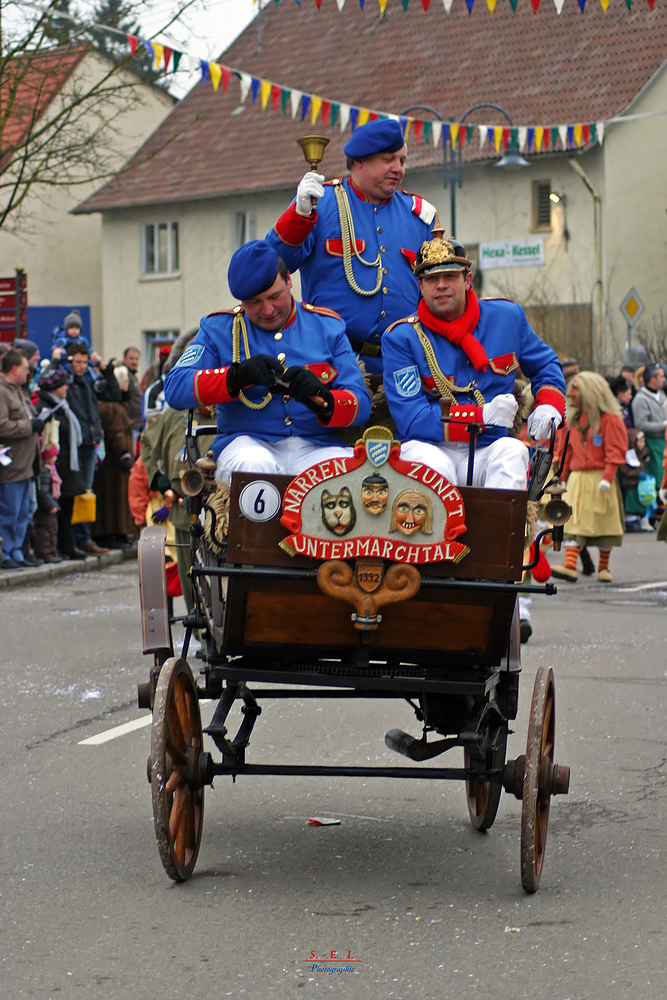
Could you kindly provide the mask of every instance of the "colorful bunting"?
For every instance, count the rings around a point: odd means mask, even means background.
[[[214,91],[216,93],[222,76],[221,68],[216,62],[209,62],[209,73]]]
[[[130,53],[132,57],[134,57],[139,41],[138,37],[127,33],[126,37],[130,48]]]

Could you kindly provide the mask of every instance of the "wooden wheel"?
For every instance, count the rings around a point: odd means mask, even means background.
[[[539,667],[535,678],[529,722],[523,784],[521,828],[521,877],[523,888],[528,892],[535,892],[538,888],[544,860],[551,798],[554,793],[555,686],[552,668]]]
[[[483,833],[491,827],[496,817],[502,791],[502,783],[472,779],[465,782],[468,809],[470,820],[473,828]],[[507,739],[506,731],[501,737],[501,744],[493,754],[492,767],[500,770],[504,767]],[[472,759],[469,751],[464,749],[464,768],[472,767]]]
[[[167,874],[176,881],[186,881],[193,872],[198,854],[203,823],[204,792],[199,773],[203,737],[197,691],[190,667],[184,659],[172,657],[162,665],[155,697],[151,743],[151,785],[155,828],[160,856]]]

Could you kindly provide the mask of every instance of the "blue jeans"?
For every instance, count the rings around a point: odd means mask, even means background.
[[[2,548],[3,559],[11,559],[17,562],[23,562],[24,557],[22,547],[26,534],[29,522],[29,491],[31,479],[27,479],[22,481],[0,484],[0,535],[3,539]]]
[[[83,477],[86,490],[92,489],[95,470],[96,460],[95,445],[81,445],[79,448],[79,465]],[[72,529],[76,546],[80,547],[91,540],[91,528],[90,523],[78,523],[72,525]]]

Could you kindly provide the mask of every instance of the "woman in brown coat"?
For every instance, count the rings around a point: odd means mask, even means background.
[[[128,500],[129,477],[132,466],[133,437],[131,422],[121,403],[98,400],[98,404],[104,430],[105,458],[96,470],[93,488],[97,498],[96,519],[91,533],[98,543],[113,548],[128,546],[128,536],[136,531]],[[124,365],[113,370],[122,391],[127,388],[129,377]]]

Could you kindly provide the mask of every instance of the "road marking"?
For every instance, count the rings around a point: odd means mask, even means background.
[[[635,592],[645,590],[663,588],[667,588],[667,581],[661,581],[663,582],[650,583],[624,588],[616,588],[616,592],[623,593]]]
[[[134,720],[78,742],[78,745],[97,745],[105,743],[131,732],[145,727],[151,724],[152,720],[152,713],[147,716]]]
[[[77,745],[100,745],[127,734],[145,727],[152,723],[153,717],[151,712],[151,714],[118,726],[106,731],[80,741],[79,740]],[[199,705],[209,704],[212,699],[201,699]]]

